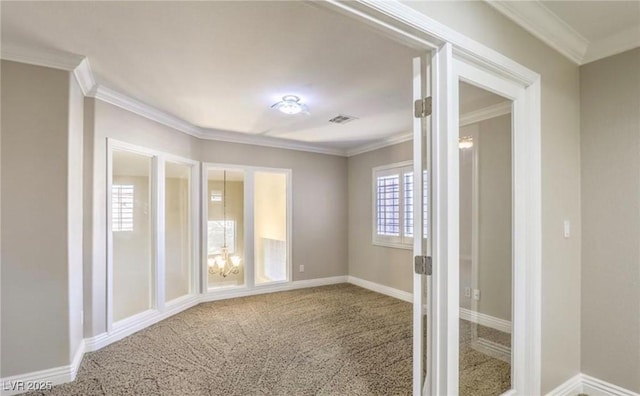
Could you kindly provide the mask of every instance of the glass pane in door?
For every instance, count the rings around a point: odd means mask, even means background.
[[[511,114],[506,114],[461,126],[459,133],[459,200],[460,306],[459,395],[499,395],[511,389],[512,276],[512,190],[511,129]],[[460,83],[460,109],[461,115],[506,101],[506,99],[466,83]]]
[[[130,152],[115,150],[112,156],[112,176],[110,217],[112,234],[113,312],[113,320],[116,322],[151,308],[153,293],[152,244],[151,221],[152,217],[151,196],[151,158]]]
[[[191,166],[177,163],[166,162],[165,169],[165,297],[167,302],[191,293],[192,247],[191,222]]]
[[[245,272],[244,253],[244,184],[245,176],[243,171],[231,169],[209,169],[205,171],[207,176],[206,191],[206,217],[206,235],[207,239],[206,252],[208,288],[244,285]]]

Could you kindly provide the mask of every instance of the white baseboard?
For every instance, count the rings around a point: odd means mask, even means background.
[[[547,396],[575,396],[583,393],[592,396],[640,396],[640,394],[585,374],[579,373],[545,395]]]
[[[590,396],[640,396],[640,394],[596,378],[590,376],[585,374],[581,374],[583,387],[582,392],[587,394]]]
[[[512,325],[510,321],[505,320],[481,313],[464,308],[460,308],[460,318],[472,322],[510,334],[511,334],[512,330]]]
[[[53,386],[69,382],[75,380],[78,370],[83,358],[85,350],[84,340],[81,342],[75,353],[71,364],[24,374],[3,378],[0,381],[0,394],[3,396],[8,396],[35,390],[44,390],[49,383]]]
[[[156,310],[147,311],[134,317],[115,324],[113,330],[107,333],[104,333],[91,337],[85,339],[85,350],[89,352],[97,350],[137,332],[167,318],[194,306],[201,302],[200,295],[194,295],[187,298],[180,300],[178,304],[173,304],[169,307],[163,313]]]
[[[407,292],[387,286],[376,283],[352,276],[348,276],[347,282],[364,288],[370,290],[389,296],[408,302],[413,302],[413,294],[408,292]]]
[[[210,295],[200,295],[200,302],[206,302],[215,301],[233,298],[250,296],[276,292],[286,291],[314,287],[343,283],[347,283],[347,275],[343,276],[338,276],[297,281],[261,286],[250,289],[244,288],[230,288],[226,290],[222,290]]]
[[[511,363],[511,348],[507,346],[482,338],[477,338],[471,341],[471,347],[476,350],[484,354],[495,358],[503,361],[507,363]]]

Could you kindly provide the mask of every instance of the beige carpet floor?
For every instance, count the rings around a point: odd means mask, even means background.
[[[412,309],[411,304],[347,284],[328,286],[206,303],[185,311],[100,350],[85,355],[76,380],[40,394],[55,395],[405,395],[411,394],[412,354]],[[508,380],[508,364],[465,349],[460,369],[474,371],[470,378],[483,378],[483,382]],[[498,390],[499,386],[486,387],[479,393],[468,393],[468,388],[461,386],[461,394],[486,395],[502,393]]]

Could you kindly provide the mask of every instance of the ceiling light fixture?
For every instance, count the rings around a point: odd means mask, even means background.
[[[473,147],[473,138],[470,136],[464,136],[459,138],[459,149],[469,149]]]
[[[270,107],[280,111],[285,114],[292,115],[302,112],[308,113],[308,107],[304,104],[300,102],[300,97],[293,95],[286,95],[282,97],[282,101],[278,102]]]

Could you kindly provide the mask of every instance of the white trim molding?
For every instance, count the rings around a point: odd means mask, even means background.
[[[464,308],[460,308],[460,318],[474,323],[510,334],[512,333],[512,325],[511,321],[506,320],[502,319],[478,312]]]
[[[410,131],[409,133],[404,133],[385,138],[347,151],[345,156],[349,157],[377,150],[386,147],[391,146],[405,142],[413,140],[413,135]]]
[[[626,51],[640,46],[640,26],[634,26],[593,41],[589,41],[573,28],[564,20],[548,8],[540,0],[525,1],[485,0],[488,4],[536,37],[575,63],[581,65]]]
[[[635,26],[628,29],[618,32],[606,37],[593,42],[589,46],[587,53],[583,60],[582,64],[584,64],[618,54],[634,48],[640,47],[640,26]]]
[[[413,294],[409,292],[404,291],[387,286],[376,283],[353,276],[349,275],[347,278],[347,282],[354,285],[379,293],[411,303],[413,300]]]
[[[589,41],[577,32],[562,19],[550,10],[540,1],[524,1],[520,2],[508,1],[493,1],[487,0],[486,2],[498,11],[532,34],[551,47],[577,64],[581,64],[587,52]]]
[[[78,347],[71,364],[33,372],[8,377],[0,379],[1,388],[0,393],[3,396],[13,395],[31,391],[45,390],[48,387],[49,383],[53,386],[70,382],[75,380],[78,371],[85,352],[85,344],[83,339]]]
[[[510,114],[512,110],[512,103],[509,101],[505,101],[500,103],[483,108],[460,115],[459,120],[459,126],[461,127],[476,123],[493,118],[508,114]]]
[[[586,394],[590,396],[640,396],[640,394],[594,377],[581,373],[579,373],[546,394],[546,396],[575,396],[579,394]]]
[[[79,66],[86,57],[80,55],[45,49],[35,49],[12,45],[3,43],[1,50],[1,58],[5,60],[45,67],[69,71],[72,71]]]

